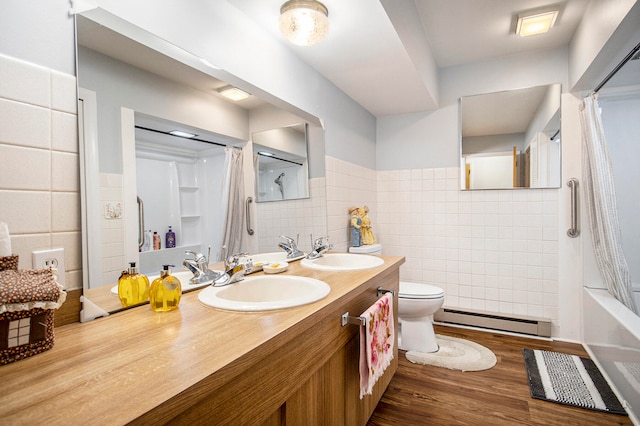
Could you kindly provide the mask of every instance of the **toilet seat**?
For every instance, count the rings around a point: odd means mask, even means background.
[[[410,299],[436,299],[444,297],[444,290],[436,286],[420,283],[404,282],[400,282],[399,294],[399,298]]]

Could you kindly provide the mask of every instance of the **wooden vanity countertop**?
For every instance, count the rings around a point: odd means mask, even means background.
[[[147,304],[86,323],[76,323],[55,328],[55,347],[40,354],[0,367],[0,424],[126,424],[212,375],[223,384],[242,374],[243,359],[262,356],[287,341],[305,332],[332,310],[326,308],[346,295],[352,293],[381,274],[400,267],[405,258],[394,256],[381,256],[386,263],[373,269],[343,272],[320,271],[302,267],[299,262],[292,262],[285,274],[310,277],[324,281],[331,286],[331,294],[318,302],[290,309],[257,313],[221,311],[202,305],[197,298],[199,290],[183,294],[179,309],[165,313],[154,313]],[[335,318],[338,327],[341,318]]]

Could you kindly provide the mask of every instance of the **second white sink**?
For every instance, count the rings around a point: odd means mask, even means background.
[[[317,259],[304,259],[300,262],[302,266],[320,270],[343,271],[368,269],[376,267],[384,264],[384,259],[370,255],[346,253],[328,253]]]
[[[222,287],[215,287],[211,286],[204,289],[199,293],[198,298],[200,302],[207,306],[227,310],[252,312],[282,309],[305,305],[322,299],[330,293],[330,286],[325,282],[311,278],[290,275],[266,276],[247,277],[242,281]]]

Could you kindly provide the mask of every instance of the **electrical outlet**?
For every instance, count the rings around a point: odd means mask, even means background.
[[[50,249],[36,250],[32,252],[32,269],[52,268],[56,277],[58,283],[66,290],[65,273],[64,252],[64,248],[54,248]]]

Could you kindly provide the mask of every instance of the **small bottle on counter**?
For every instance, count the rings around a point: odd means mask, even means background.
[[[155,312],[167,312],[178,308],[182,293],[182,289],[180,280],[170,274],[169,267],[174,265],[163,265],[163,269],[160,273],[160,276],[153,281],[150,292],[150,303],[151,309]]]
[[[157,232],[154,231],[153,236],[153,249],[156,250],[160,250],[161,248],[161,239]]]
[[[146,302],[149,298],[149,291],[150,287],[148,278],[144,275],[138,273],[135,262],[130,262],[130,266],[127,271],[123,271],[118,281],[118,295],[123,307],[134,306]]]
[[[147,230],[149,231],[146,231],[144,237],[144,241],[142,249],[143,252],[147,252],[151,250],[152,246],[153,236],[153,234],[151,230]]]
[[[169,229],[165,236],[165,248],[175,248],[176,244],[176,237],[174,231],[173,231],[171,226],[169,226]]]

